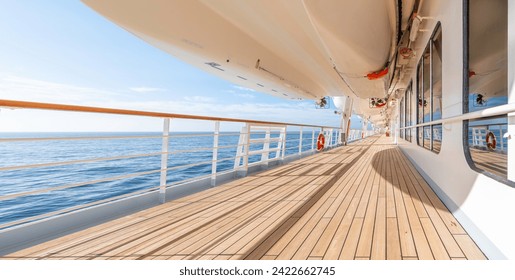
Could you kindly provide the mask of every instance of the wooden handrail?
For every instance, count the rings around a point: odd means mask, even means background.
[[[281,125],[302,126],[317,127],[332,128],[339,129],[338,127],[334,127],[318,125],[304,124],[280,122],[229,118],[214,117],[194,115],[180,114],[156,112],[142,111],[122,109],[96,107],[73,105],[58,104],[22,101],[0,99],[0,107],[49,110],[80,112],[93,113],[112,114],[123,115],[140,116],[164,118],[192,119],[195,120],[219,121],[232,122],[244,122],[257,124],[274,125]]]

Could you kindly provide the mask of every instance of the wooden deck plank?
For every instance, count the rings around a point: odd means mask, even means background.
[[[407,158],[403,157],[403,161],[416,179],[418,184],[423,190],[433,206],[433,208],[437,211],[441,218],[452,234],[466,234],[465,230],[461,226],[440,199],[439,199],[431,188],[418,172],[416,170],[414,166],[409,163]]]
[[[482,260],[486,259],[485,255],[480,250],[472,239],[467,235],[463,234],[461,235],[454,235],[454,236],[460,247],[463,251],[465,255],[468,260]]]
[[[200,259],[208,260],[251,259],[301,259],[305,260],[340,259],[366,260],[371,259],[485,259],[483,254],[399,149],[386,137],[371,137],[362,141],[321,153],[243,178],[170,202],[26,249],[0,258],[43,259]]]
[[[400,177],[401,188],[402,196],[406,213],[411,230],[418,258],[420,259],[427,260],[434,259],[428,242],[421,224],[414,204],[412,196],[411,197],[404,178]],[[398,172],[398,176],[401,176],[399,169]],[[409,254],[404,256],[410,256]]]
[[[356,251],[359,239],[362,231],[362,227],[364,220],[363,218],[355,218],[352,222],[347,238],[343,247],[341,251],[341,253],[338,259],[347,260],[349,260],[354,259],[356,255]]]
[[[508,177],[507,176],[507,164],[508,162],[507,158],[507,154],[497,152],[478,150],[480,149],[470,148],[470,153],[473,161],[475,165],[479,168],[504,178]]]
[[[387,218],[387,225],[386,248],[387,248],[386,255],[387,260],[401,260],[402,258],[401,247],[399,235],[398,224],[397,218]]]
[[[395,205],[396,211],[399,234],[399,237],[402,255],[404,257],[416,257],[417,254],[414,241],[405,206],[399,178],[400,177],[396,170],[392,170],[393,174],[394,195],[396,206]],[[392,150],[388,150],[390,163],[393,167],[397,165],[393,159],[394,152]]]
[[[386,216],[389,218],[395,218],[397,217],[396,210],[396,205],[394,193],[393,180],[392,174],[393,172],[392,170],[393,166],[389,163],[388,159],[384,159],[386,160],[386,171],[385,169],[386,175],[385,173],[386,181],[386,199],[387,197],[386,203],[387,211]],[[388,156],[392,153],[389,151],[387,151],[387,156]]]
[[[374,232],[372,243],[372,249],[370,258],[374,260],[385,260],[387,255],[386,251],[387,243],[387,233],[386,210],[386,199],[383,197],[378,198],[376,212],[376,216]]]
[[[296,252],[291,259],[300,260],[304,260],[309,259],[315,257],[310,257],[310,254],[323,232],[326,228],[330,222],[330,218],[326,218],[322,217],[305,240],[299,247],[300,247]]]
[[[359,203],[359,198],[352,199],[345,215],[338,226],[333,236],[323,257],[330,260],[338,259],[344,246],[346,239],[351,227],[355,212]]]
[[[381,156],[376,156],[379,154],[375,154],[372,160],[372,164],[374,167],[372,171],[371,177],[372,181],[372,191],[371,191],[364,219],[362,230],[357,249],[356,253],[356,257],[362,257],[371,258],[371,253],[373,240],[377,215],[377,206],[379,195],[380,170],[382,167]]]
[[[247,253],[245,256],[246,259],[260,259],[267,253],[270,248],[274,244],[297,222],[298,218],[290,218],[282,223],[280,227],[279,227],[270,234],[255,248]]]
[[[352,182],[348,182],[355,187],[355,191],[352,196],[347,196],[341,210],[338,211],[338,215],[335,215],[328,226],[311,254],[313,256],[321,256],[325,259],[337,259],[339,256],[343,247],[359,204],[364,191],[363,187],[360,188],[361,182],[366,183],[369,173],[371,167],[367,164],[370,159],[370,155],[365,155],[362,162],[364,168],[358,168],[359,172],[352,177]]]
[[[440,260],[446,260],[450,259],[449,255],[436,230],[433,224],[429,218],[421,218],[420,220],[424,231],[426,235],[429,245],[435,259]]]

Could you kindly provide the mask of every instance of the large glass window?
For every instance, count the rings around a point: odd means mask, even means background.
[[[412,110],[413,102],[413,87],[412,89],[413,84],[414,83],[410,82],[408,89],[406,93],[406,106],[407,110],[406,117],[406,126],[411,126],[414,124],[412,119],[413,119],[412,115],[413,109]],[[412,129],[411,128],[406,131],[406,140],[410,141],[411,143],[412,139],[411,134]]]
[[[417,98],[418,102],[417,111],[417,123],[420,124],[442,119],[441,109],[442,99],[442,33],[440,24],[438,23],[436,28],[423,54],[418,66],[417,73]],[[418,145],[438,153],[440,152],[442,138],[441,125],[427,125],[429,126],[418,127],[417,130],[418,137],[417,141]]]
[[[411,114],[412,110],[412,82],[410,82],[410,83],[404,94],[404,96],[401,101],[400,108],[401,106],[401,115],[403,115],[400,120],[401,120],[401,127],[408,127],[412,125],[413,125],[411,120],[412,118]],[[411,142],[411,128],[406,128],[408,129],[401,129],[401,132],[404,139]]]
[[[405,125],[405,120],[404,122],[405,116],[405,98],[401,98],[401,100],[399,106],[400,110],[399,114],[400,132],[400,138],[405,138],[405,130],[403,129]]]
[[[466,2],[469,6],[469,12],[467,25],[468,31],[468,60],[465,65],[469,72],[465,79],[464,106],[464,112],[472,112],[507,104],[508,100],[507,62],[508,52],[508,0],[475,0]],[[508,178],[508,143],[507,134],[508,121],[506,115],[499,115],[486,118],[475,119],[465,122],[465,133],[468,137],[465,143],[468,152],[467,156],[471,161],[471,165],[475,170],[504,181]]]

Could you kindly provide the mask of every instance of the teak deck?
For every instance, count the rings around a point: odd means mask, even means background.
[[[11,254],[3,258],[40,259],[305,259],[311,260],[332,259],[485,259],[484,255],[411,164],[389,138],[370,137],[363,141],[305,158],[146,210]]]
[[[480,150],[472,148],[470,148],[471,156],[476,166],[479,168],[507,179],[507,155],[505,154],[487,151]]]

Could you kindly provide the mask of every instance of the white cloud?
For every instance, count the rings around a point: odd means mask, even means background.
[[[254,90],[244,88],[240,87],[242,89],[247,92],[242,92],[231,89],[227,90],[223,90],[224,93],[232,94],[233,95],[240,98],[251,99],[255,98],[256,96],[249,92],[254,92]],[[234,86],[232,87],[237,87],[235,86]]]
[[[132,88],[128,88],[132,91],[142,93],[159,92],[161,92],[165,90],[166,89],[161,88],[149,87],[130,87]]]
[[[238,90],[243,91],[251,92],[255,92],[255,90],[248,88],[240,86],[234,85],[232,85],[232,87]]]
[[[191,102],[204,102],[211,103],[215,101],[215,99],[210,97],[200,96],[187,96],[189,97],[184,97],[184,100]]]
[[[0,75],[0,98],[4,99],[34,101],[36,102],[73,103],[93,102],[101,104],[102,101],[115,98],[120,94],[112,91],[97,88],[83,87],[60,83],[44,81],[9,75]]]
[[[255,95],[248,93],[235,93],[236,96],[242,98],[248,99],[252,99],[255,98]]]
[[[135,100],[114,91],[56,83],[11,76],[0,76],[0,99],[25,100],[29,101],[68,104],[75,104],[111,108],[131,109],[145,111],[232,118],[268,121],[312,124],[336,126],[339,119],[329,110],[316,110],[311,102],[302,101],[298,102],[287,101],[276,103],[259,103],[241,99],[232,99],[230,104],[224,104],[211,97],[192,95],[179,100]],[[99,114],[87,114],[30,110],[1,110],[0,115],[0,131],[154,131],[160,129],[161,120],[153,118],[140,117],[107,116]],[[182,131],[201,130],[212,130],[212,122],[197,122],[175,119],[173,121],[174,129]]]

